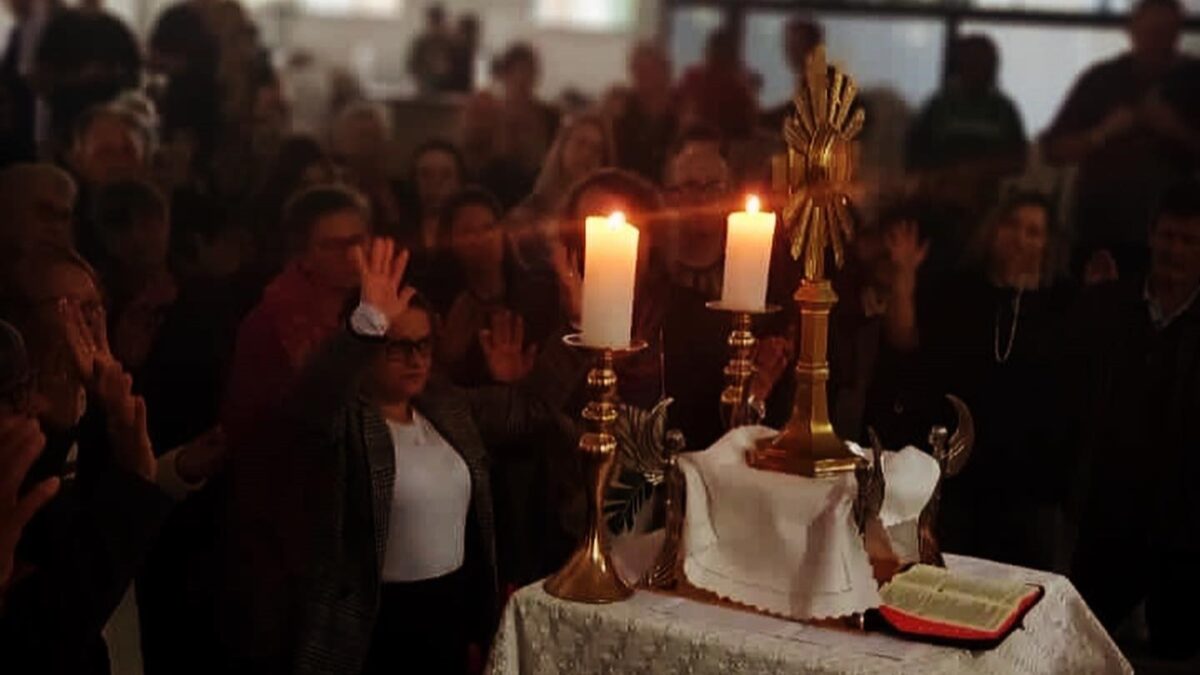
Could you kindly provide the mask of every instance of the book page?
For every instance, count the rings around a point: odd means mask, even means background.
[[[891,607],[928,620],[989,632],[997,631],[1009,616],[1018,609],[1020,602],[1033,590],[1024,583],[980,579],[953,575],[945,569],[923,565],[918,565],[895,577],[880,591],[884,602]]]

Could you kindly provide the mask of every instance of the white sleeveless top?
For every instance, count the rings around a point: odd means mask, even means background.
[[[409,582],[430,579],[448,574],[463,566],[466,522],[471,496],[471,477],[465,461],[425,418],[414,411],[412,423],[404,424],[388,420],[387,425],[392,436],[395,459],[395,476],[382,578],[384,582]]]

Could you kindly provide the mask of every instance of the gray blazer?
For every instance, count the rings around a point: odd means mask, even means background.
[[[343,329],[310,363],[293,393],[295,418],[305,440],[295,455],[306,497],[301,514],[312,526],[303,586],[297,593],[295,673],[360,673],[370,646],[380,599],[381,579],[395,471],[394,451],[389,431],[379,411],[360,391],[361,378],[382,348],[382,342],[355,337]],[[582,375],[582,360],[553,338],[530,375],[518,385],[463,389],[435,376],[414,406],[465,459],[473,485],[467,535],[467,569],[478,589],[470,595],[481,603],[473,628],[490,631],[498,606],[494,523],[487,448],[511,443],[546,424],[564,424],[560,412]]]

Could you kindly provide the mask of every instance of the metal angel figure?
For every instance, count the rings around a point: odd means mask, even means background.
[[[676,463],[677,455],[687,446],[681,431],[666,429],[667,410],[674,399],[664,398],[649,411],[626,405],[620,407],[618,419],[613,428],[620,452],[621,469],[618,484],[610,488],[611,499],[605,504],[605,511],[609,516],[610,529],[617,531],[631,529],[637,513],[659,486],[665,484],[661,502],[665,523],[665,539],[655,563],[639,582],[639,587],[668,588],[675,586],[675,572],[682,538],[684,490],[682,474]]]
[[[865,120],[865,111],[854,103],[858,91],[853,79],[837,68],[828,66],[824,47],[817,47],[807,59],[804,82],[793,99],[795,113],[784,122],[784,137],[788,147],[787,187],[790,196],[782,214],[784,226],[790,229],[791,253],[794,259],[804,259],[804,278],[810,280],[825,279],[825,250],[832,246],[836,265],[841,266],[846,245],[853,236],[852,220],[849,211],[849,190],[854,170],[854,140],[861,131]]]
[[[957,415],[957,427],[953,435],[949,435],[945,427],[933,427],[929,438],[932,448],[932,454],[940,469],[939,477],[929,501],[921,513],[918,522],[918,540],[921,563],[944,566],[944,561],[936,535],[942,483],[947,478],[958,474],[965,467],[974,446],[975,436],[973,417],[963,401],[952,395],[946,396]]]
[[[656,488],[664,482],[668,468],[674,457],[685,445],[682,435],[678,430],[666,430],[667,412],[673,398],[663,398],[650,411],[624,404],[619,406],[617,419],[611,430],[619,448],[617,482],[610,486],[604,509],[612,532],[631,531],[638,513],[653,494]]]
[[[874,429],[868,429],[872,455],[869,462],[863,461],[858,463],[854,469],[857,483],[857,492],[853,507],[853,514],[860,533],[865,536],[869,521],[878,517],[883,504],[886,487],[886,483],[882,468],[883,447]]]

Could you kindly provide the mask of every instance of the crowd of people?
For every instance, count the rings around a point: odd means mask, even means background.
[[[532,44],[514,43],[494,61],[492,87],[473,84],[480,23],[469,15],[452,28],[442,8],[432,7],[407,63],[422,95],[465,92],[455,138],[416,138],[394,125],[387,104],[350,95],[336,99],[317,133],[296,133],[288,92],[250,17],[236,0],[184,0],[161,11],[144,41],[96,2],[8,1],[16,21],[0,63],[0,671],[16,673],[109,673],[107,637],[119,620],[135,625],[145,674],[404,672],[418,653],[438,673],[478,672],[507,593],[558,568],[583,532],[583,494],[575,451],[586,364],[560,340],[579,323],[586,215],[622,211],[641,228],[633,330],[650,348],[619,363],[621,399],[646,409],[671,396],[670,421],[698,451],[718,440],[728,319],[704,307],[722,293],[726,217],[752,189],[770,199],[769,165],[787,109],[760,106],[736,30],[714,31],[704,58],[677,81],[663,48],[647,42],[630,53],[629,80],[580,111],[539,99],[540,56]],[[998,87],[999,50],[982,34],[955,40],[943,83],[909,128],[904,179],[853,187],[856,237],[833,281],[840,300],[831,316],[829,408],[839,436],[860,442],[874,429],[889,447],[925,443],[931,425],[953,422],[944,394],[959,395],[974,413],[978,441],[966,471],[947,482],[939,526],[943,549],[1068,574],[1112,632],[1138,613],[1156,651],[1185,658],[1195,652],[1197,590],[1188,573],[1200,552],[1200,500],[1189,479],[1200,472],[1200,61],[1178,50],[1184,15],[1178,0],[1140,0],[1129,16],[1130,50],[1081,74],[1045,134],[1030,141],[1016,106]],[[762,322],[749,401],[758,421],[779,427],[789,414],[798,317],[787,311]],[[1018,180],[1033,154],[1078,169],[1071,191],[1044,195]],[[796,75],[823,36],[820,25],[801,16],[788,22],[782,47]],[[770,270],[769,298],[786,306],[800,274],[780,231]],[[416,147],[402,176],[388,148],[397,136]]]

